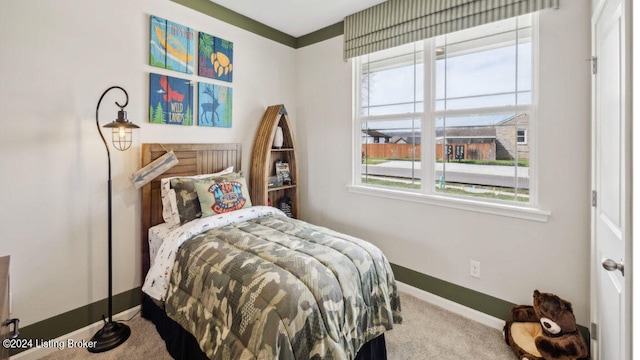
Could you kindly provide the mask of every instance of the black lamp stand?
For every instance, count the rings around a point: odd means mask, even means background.
[[[114,132],[121,128],[129,129],[138,128],[138,126],[129,122],[126,118],[126,113],[123,109],[128,105],[128,94],[122,87],[116,86],[112,86],[105,91],[100,98],[96,108],[96,125],[106,148],[108,160],[108,320],[105,320],[103,315],[104,326],[91,339],[94,346],[87,348],[90,352],[95,353],[104,352],[112,349],[123,343],[129,338],[131,331],[129,327],[122,323],[113,321],[112,316],[112,257],[112,191],[111,168],[111,161],[109,147],[99,125],[98,114],[101,101],[108,92],[113,89],[118,89],[124,92],[126,97],[126,101],[124,105],[116,104],[120,109],[117,120],[104,126],[106,127],[113,128]],[[125,150],[131,145],[130,141],[127,147],[118,147],[115,143],[115,134],[114,136],[114,144],[120,150]]]

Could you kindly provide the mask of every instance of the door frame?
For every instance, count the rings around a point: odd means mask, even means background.
[[[632,312],[633,284],[632,228],[633,224],[632,219],[640,219],[640,215],[632,213],[633,205],[639,202],[640,196],[632,191],[632,175],[634,158],[632,151],[638,152],[637,148],[632,149],[632,132],[640,134],[640,131],[632,127],[632,80],[630,75],[638,76],[632,72],[632,33],[632,11],[639,12],[632,7],[632,0],[620,0],[622,9],[621,17],[622,25],[621,43],[624,48],[621,69],[623,71],[621,95],[624,100],[624,109],[621,110],[625,118],[625,132],[622,136],[626,139],[624,152],[629,156],[628,162],[622,165],[626,168],[625,177],[628,195],[634,196],[625,212],[626,224],[623,235],[625,239],[624,259],[625,273],[624,279],[625,285],[625,297],[624,301],[625,321],[624,327],[625,335],[625,348],[620,351],[625,354],[624,360],[631,360],[633,351],[632,346],[632,335],[637,338],[639,334],[632,334],[632,316],[639,317]],[[595,224],[596,208],[592,206],[591,215],[591,250],[590,281],[591,286],[590,295],[591,308],[590,312],[591,332],[594,331],[593,323],[597,325],[599,306],[597,299],[597,281],[596,272],[601,270],[601,261],[597,256],[595,241]],[[596,157],[596,96],[597,92],[596,75],[592,73],[591,118],[591,188],[595,191],[596,175],[595,161]],[[596,43],[595,24],[602,13],[608,0],[593,0],[594,4],[591,23],[592,56],[596,57]],[[596,334],[591,333],[591,360],[605,360],[598,358],[599,346]],[[638,139],[637,134],[634,138]]]
[[[635,211],[640,208],[640,190],[633,192],[633,188],[640,189],[640,145],[633,147],[633,143],[640,144],[640,126],[632,126],[632,143],[631,161],[632,183],[632,227],[631,231],[632,235],[632,243],[640,244],[640,231],[634,231],[633,224],[640,224],[640,210]],[[640,6],[636,5],[631,8],[631,22],[639,25],[637,26],[632,26],[632,59],[640,59]],[[640,124],[640,111],[636,111],[633,106],[633,103],[640,103],[640,66],[632,66],[633,71],[632,76],[632,121],[636,124]],[[631,326],[633,343],[640,344],[640,309],[635,312],[632,311],[632,322]],[[630,291],[632,299],[640,299],[640,277],[634,277],[631,270],[631,282],[632,290]],[[640,259],[640,246],[632,246],[631,255],[635,258]],[[640,350],[631,348],[632,356],[640,354]],[[633,268],[634,261],[629,261]]]

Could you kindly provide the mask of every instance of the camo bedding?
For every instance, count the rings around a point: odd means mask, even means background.
[[[177,252],[165,304],[167,314],[195,337],[206,355],[212,359],[353,359],[362,345],[401,322],[400,301],[392,271],[387,260],[378,248],[367,242],[331,230],[279,215],[270,215],[209,230],[186,241]]]

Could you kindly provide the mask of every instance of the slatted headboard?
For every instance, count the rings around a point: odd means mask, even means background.
[[[237,143],[219,144],[155,144],[142,144],[142,167],[146,165],[163,155],[169,150],[173,150],[178,159],[179,163],[151,181],[142,188],[142,226],[141,233],[142,272],[143,282],[150,265],[148,235],[149,228],[163,222],[162,211],[162,202],[160,188],[160,180],[165,177],[184,176],[213,173],[234,165],[234,171],[240,171],[242,159],[241,144]]]

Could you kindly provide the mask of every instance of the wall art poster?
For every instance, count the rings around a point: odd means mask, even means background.
[[[195,60],[195,30],[152,15],[151,17],[150,40],[150,51],[149,64],[153,66],[159,67],[182,72],[190,74],[194,74]]]
[[[199,35],[198,66],[198,75],[214,79],[232,82],[233,70],[233,42],[218,38],[200,31]]]
[[[199,82],[198,87],[198,107],[199,111],[198,126],[220,127],[231,128],[232,124],[232,88],[224,86],[211,84],[207,83]]]
[[[150,107],[150,122],[162,124],[193,125],[193,85],[190,80],[150,73],[150,91],[149,95]]]

